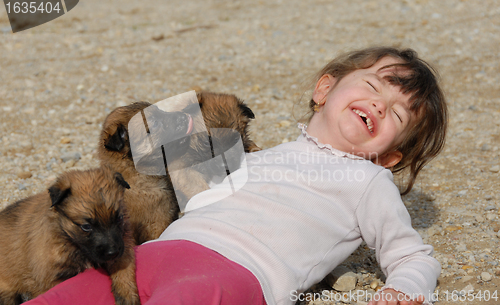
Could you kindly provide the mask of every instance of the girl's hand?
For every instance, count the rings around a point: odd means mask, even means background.
[[[407,295],[389,288],[382,291],[377,298],[378,302],[373,300],[368,303],[368,305],[422,305],[424,301],[424,297],[421,295],[415,300],[410,301]]]

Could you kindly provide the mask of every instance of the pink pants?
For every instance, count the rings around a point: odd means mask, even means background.
[[[259,282],[252,273],[240,265],[231,261],[214,251],[195,243],[187,241],[161,241],[146,244],[136,247],[136,264],[137,268],[136,277],[141,304],[168,304],[177,305],[181,304],[212,305],[218,304],[225,305],[266,305]],[[68,305],[114,305],[114,296],[111,292],[111,281],[108,275],[102,270],[89,269],[82,273],[61,283],[42,295],[24,304],[31,305]]]

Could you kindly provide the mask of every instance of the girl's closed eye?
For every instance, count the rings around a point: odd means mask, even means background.
[[[400,121],[402,124],[403,122],[403,121],[401,117],[397,111],[393,109],[393,111],[396,115]]]
[[[377,89],[371,82],[367,81],[366,81],[378,94],[379,91]]]

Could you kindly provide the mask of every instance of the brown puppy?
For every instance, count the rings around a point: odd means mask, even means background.
[[[102,267],[110,274],[112,281],[112,288],[117,304],[140,304],[135,281],[135,265],[133,243],[123,201],[125,188],[129,187],[121,175],[108,168],[100,168],[84,171],[70,171],[61,175],[48,191],[21,200],[9,206],[0,212],[0,296],[0,305],[21,304],[21,295],[35,297],[61,282],[91,267]]]
[[[109,114],[104,123],[98,148],[98,154],[101,164],[108,164],[121,173],[131,186],[125,197],[125,202],[129,211],[131,224],[134,232],[135,241],[139,244],[149,240],[158,238],[167,226],[178,217],[179,208],[169,175],[168,169],[163,169],[164,174],[149,175],[139,173],[134,162],[130,142],[134,143],[135,139],[130,140],[128,128],[142,120],[137,120],[129,125],[130,120],[139,112],[145,118],[144,110],[152,104],[141,102],[118,108]],[[173,129],[180,134],[190,135],[163,146],[163,156],[168,156],[172,168],[181,169],[205,161],[207,157],[206,152],[211,150],[210,142],[215,143],[224,143],[233,145],[237,139],[242,139],[245,152],[260,150],[248,137],[248,124],[254,117],[253,112],[240,100],[232,95],[203,92],[197,94],[198,101],[202,116],[192,113],[192,106],[180,105],[175,109],[174,118],[169,118],[164,114],[159,116],[165,116],[162,124],[156,127],[164,133],[171,135]],[[182,200],[190,198],[197,193],[208,188],[207,182],[211,177],[209,171],[198,171],[190,167],[187,171],[176,171],[172,176],[176,185],[181,185]],[[147,171],[149,164],[158,166],[156,158],[161,155],[156,151],[150,155],[146,155],[136,164],[140,166],[140,172]],[[214,134],[195,133],[202,126],[210,131],[212,128]],[[188,117],[183,117],[179,112],[192,114]],[[157,142],[156,138],[151,134],[151,142]],[[213,128],[225,128],[233,131],[227,131]],[[148,130],[150,120],[145,120]],[[174,121],[178,125],[173,125],[168,121]],[[216,147],[225,147],[221,144]],[[209,135],[211,140],[207,141]]]
[[[130,105],[117,108],[110,113],[104,121],[98,146],[98,156],[102,164],[106,164],[110,166],[116,171],[120,172],[131,187],[125,195],[125,203],[128,209],[130,222],[136,244],[140,244],[146,241],[158,238],[167,226],[178,217],[179,210],[170,180],[161,175],[148,175],[139,173],[135,167],[130,144],[128,131],[129,123],[134,116],[140,119],[139,113],[145,117],[144,109],[150,109],[156,107],[146,102],[138,102]],[[149,121],[149,125],[142,120],[136,120],[130,125],[139,124],[146,124],[147,131],[156,127],[157,132],[148,137],[153,143],[162,139],[155,138],[158,133],[168,134],[177,133],[184,136],[189,132],[190,118],[184,114],[177,113],[171,114],[160,111],[154,111],[150,114],[159,116]],[[170,158],[175,158],[185,153],[189,145],[189,136],[177,140],[174,144],[163,146],[163,152],[168,154]],[[145,163],[154,158],[144,158]],[[142,140],[137,138],[132,142]],[[139,142],[136,147],[141,147]]]
[[[221,162],[205,162],[221,155],[229,150],[241,139],[244,152],[253,152],[261,149],[248,137],[248,125],[251,119],[255,118],[254,113],[245,103],[234,95],[208,92],[200,92],[197,96],[203,119],[207,132],[193,133],[188,150],[182,157],[174,161],[169,166],[169,173],[172,181],[177,190],[178,199],[184,204],[193,196],[209,188],[207,183],[218,173],[238,168],[243,156],[237,153],[224,154],[224,158],[218,158]],[[195,127],[201,124],[199,116],[193,116]],[[189,108],[183,110],[189,112]],[[180,192],[185,196],[180,196]]]

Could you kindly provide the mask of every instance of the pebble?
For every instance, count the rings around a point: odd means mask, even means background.
[[[472,284],[468,284],[467,286],[462,289],[466,292],[473,291],[474,291],[474,286],[473,288]]]
[[[486,272],[482,272],[480,276],[482,281],[487,282],[491,280],[492,279],[492,275],[490,273]]]
[[[456,249],[458,251],[463,252],[467,250],[467,248],[465,244],[461,244],[457,246]]]
[[[60,141],[61,144],[67,144],[71,143],[71,139],[67,137],[62,137]]]
[[[500,165],[496,165],[492,167],[489,169],[489,170],[494,173],[498,173],[500,170]]]
[[[481,222],[480,223],[485,221],[485,218],[483,216],[479,215],[476,215],[474,216],[477,222]]]
[[[492,221],[490,220],[494,220],[496,217],[497,216],[493,213],[489,213],[487,214],[486,215],[486,219]]]
[[[473,279],[475,277],[471,276],[465,276],[461,278],[460,281],[464,283]]]
[[[32,173],[28,171],[25,171],[17,173],[18,178],[23,179],[27,179],[32,177]]]
[[[457,195],[458,196],[465,196],[467,194],[467,190],[461,190],[463,191],[459,191]]]
[[[280,127],[289,127],[291,124],[291,122],[287,120],[283,120],[279,123]]]
[[[21,190],[26,190],[27,189],[25,185],[21,183],[18,185],[18,189]]]
[[[463,229],[462,228],[462,226],[459,226],[451,225],[447,227],[446,226],[445,230],[451,232],[455,231]]]
[[[498,223],[493,223],[491,227],[494,232],[496,232],[500,231],[500,224]]]
[[[61,157],[60,157],[63,162],[66,162],[70,160],[76,160],[76,161],[80,159],[81,158],[81,154],[78,152],[68,152],[63,154],[62,153]]]
[[[337,291],[342,291],[340,292],[349,291],[355,289],[357,283],[358,277],[356,274],[345,267],[339,266],[331,273],[333,277],[333,285],[330,283],[333,289]]]

